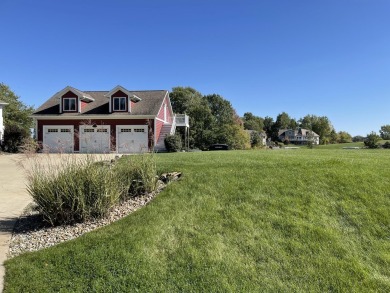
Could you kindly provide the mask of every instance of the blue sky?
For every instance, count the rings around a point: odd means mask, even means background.
[[[84,90],[109,90],[119,84],[130,90],[167,89],[177,86],[190,86],[205,94],[217,93],[229,100],[240,116],[249,111],[258,116],[270,116],[274,118],[283,111],[297,119],[309,114],[328,116],[337,131],[347,131],[353,135],[362,135],[379,130],[381,125],[390,123],[390,1],[386,0],[207,0],[126,1],[72,0],[63,1],[43,0],[0,0],[0,81],[10,86],[23,102],[37,107],[55,93],[68,85]]]

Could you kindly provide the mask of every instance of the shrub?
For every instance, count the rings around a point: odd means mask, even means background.
[[[165,146],[167,151],[170,152],[176,152],[181,151],[182,147],[182,140],[180,136],[176,134],[177,135],[167,135],[164,140]]]
[[[45,162],[36,159],[29,170],[27,190],[37,205],[38,210],[46,221],[52,225],[63,224],[71,224],[88,220],[94,218],[101,218],[108,214],[111,208],[121,200],[128,196],[133,182],[138,182],[137,195],[141,187],[143,192],[149,192],[155,189],[156,183],[156,167],[153,156],[133,156],[131,161],[119,162],[114,165],[107,163],[97,162],[92,156],[80,157],[69,156],[62,160],[60,164],[54,162],[49,159]]]
[[[2,146],[1,146],[4,151],[12,153],[16,153],[20,151],[21,146],[22,146],[25,139],[29,138],[30,134],[29,131],[22,127],[18,125],[14,124],[8,124],[5,126],[4,133],[4,137],[3,141]]]
[[[384,148],[389,149],[390,147],[390,142],[389,141],[385,142],[382,146]]]
[[[372,133],[368,134],[364,142],[364,145],[369,148],[374,149],[374,148],[378,148],[381,146],[378,143],[380,140],[381,139],[379,135],[378,135],[374,132],[370,132]]]

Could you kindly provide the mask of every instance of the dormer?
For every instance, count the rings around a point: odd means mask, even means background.
[[[118,85],[113,89],[105,95],[109,100],[109,113],[119,113],[124,112],[131,113],[132,104],[141,101],[141,99],[121,86]]]
[[[56,95],[59,100],[59,112],[62,113],[81,113],[82,107],[83,109],[83,104],[92,102],[95,100],[90,95],[69,86],[66,87],[66,88],[56,94]]]

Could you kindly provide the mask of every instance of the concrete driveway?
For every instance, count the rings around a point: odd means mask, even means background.
[[[32,200],[26,189],[27,177],[27,170],[31,170],[32,166],[39,166],[42,168],[56,168],[67,162],[77,160],[82,160],[88,158],[95,160],[109,160],[114,158],[117,154],[99,154],[95,155],[77,154],[41,154],[29,155],[17,154],[13,155],[5,154],[0,154],[0,293],[2,292],[4,284],[4,274],[5,272],[3,264],[6,259],[14,225],[24,209]]]
[[[3,264],[6,259],[13,228],[16,221],[25,207],[32,201],[26,190],[26,181],[25,172],[19,164],[20,161],[26,158],[22,155],[4,155],[0,154],[0,293],[3,289],[4,273],[4,268]]]

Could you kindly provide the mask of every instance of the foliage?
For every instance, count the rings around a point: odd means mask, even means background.
[[[24,142],[30,137],[30,133],[29,130],[17,124],[16,124],[9,123],[5,125],[4,134],[4,139],[1,147],[4,151],[12,153],[16,153],[20,151],[21,151]]]
[[[388,149],[390,148],[390,142],[389,141],[385,142],[382,146],[383,148]]]
[[[330,121],[326,116],[307,115],[299,120],[300,126],[300,127],[311,130],[318,134],[320,137],[320,144],[325,144],[329,142],[331,137],[330,138],[333,128],[333,127]]]
[[[339,133],[338,131],[338,137],[337,142],[340,143],[348,143],[352,142],[352,137],[348,132],[344,131],[340,131]]]
[[[385,140],[390,140],[390,125],[388,124],[389,125],[385,125],[381,126],[380,133],[381,138]]]
[[[258,116],[256,116],[249,112],[245,112],[244,115],[242,119],[244,123],[244,129],[249,130],[253,130],[259,132],[263,131],[264,125],[264,119]]]
[[[373,149],[378,148],[381,146],[377,143],[381,140],[381,137],[374,132],[370,132],[372,133],[368,134],[364,142],[364,145],[367,147]]]
[[[122,199],[135,194],[129,194],[133,181],[142,183],[137,186],[148,192],[154,189],[156,178],[156,168],[153,159],[134,156],[136,162],[113,167],[109,164],[98,162],[91,155],[84,157],[67,156],[62,159],[60,163],[51,160],[50,156],[45,157],[48,161],[42,161],[42,157],[35,157],[31,168],[28,169],[28,184],[27,189],[37,206],[40,213],[50,225],[71,224],[105,216],[113,206]],[[138,193],[138,189],[133,192]]]
[[[205,152],[156,155],[159,172],[179,169],[184,175],[179,183],[171,185],[145,207],[117,222],[76,239],[38,252],[28,253],[6,261],[5,292],[222,292],[390,292],[389,247],[388,241],[390,222],[390,163],[387,152],[376,150],[355,151],[329,150],[313,151],[302,148],[300,150]]]
[[[231,104],[231,103],[219,95],[215,94],[203,96],[193,88],[187,87],[175,87],[172,91],[171,96],[174,113],[185,113],[190,116],[189,143],[191,148],[198,148],[206,151],[211,144],[220,143],[225,143],[232,147],[238,148],[249,144],[249,137],[247,142],[240,141],[245,137],[243,129],[242,123]],[[233,133],[227,132],[229,128]]]
[[[0,83],[0,100],[9,104],[5,106],[5,110],[3,112],[4,122],[5,126],[10,125],[17,125],[27,130],[33,126],[33,122],[31,116],[33,112],[33,107],[25,105],[20,99],[8,86],[3,83]]]
[[[352,142],[363,142],[365,139],[365,137],[357,135],[358,136],[354,136],[352,139]]]
[[[254,131],[250,132],[250,139],[251,147],[253,148],[262,147],[263,145],[262,137],[260,135],[258,131]]]
[[[164,140],[165,147],[168,152],[177,152],[182,150],[182,140],[180,136],[181,135],[176,134],[174,135],[167,135]]]

